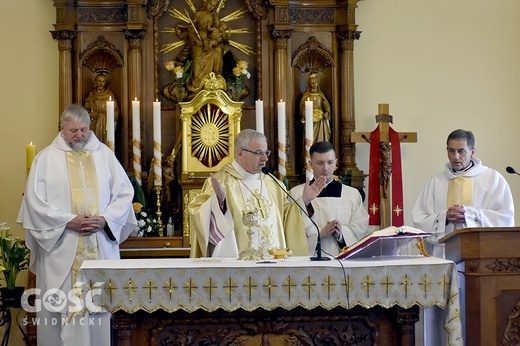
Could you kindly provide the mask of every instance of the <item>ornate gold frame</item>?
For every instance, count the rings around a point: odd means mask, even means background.
[[[240,129],[243,102],[235,102],[225,93],[226,83],[223,77],[212,73],[203,79],[204,87],[190,102],[180,102],[182,127],[182,180],[208,177],[211,172],[217,171],[234,158],[234,140]]]

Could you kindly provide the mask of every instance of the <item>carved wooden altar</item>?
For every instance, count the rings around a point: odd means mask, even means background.
[[[162,105],[162,154],[174,157],[175,178],[172,184],[173,200],[163,202],[164,206],[178,206],[162,212],[163,222],[175,212],[183,214],[182,208],[186,201],[181,191],[185,189],[181,177],[179,146],[179,139],[182,133],[181,108],[177,99],[167,92],[175,82],[175,75],[164,66],[166,61],[186,62],[186,50],[180,28],[187,30],[194,24],[191,18],[197,10],[207,3],[202,0],[187,1],[153,0],[87,0],[83,1],[53,0],[57,12],[52,37],[57,40],[59,53],[59,110],[63,110],[70,103],[83,104],[92,87],[94,77],[101,72],[109,76],[109,85],[120,105],[120,117],[117,123],[115,148],[116,154],[128,172],[132,175],[132,129],[131,100],[140,99],[143,185],[146,185],[147,176],[153,156],[153,138],[152,101],[159,100]],[[219,18],[226,26],[222,31],[231,38],[224,48],[236,59],[248,61],[251,78],[244,81],[250,92],[242,100],[242,128],[255,128],[255,100],[262,99],[265,134],[270,148],[275,149],[277,126],[276,102],[285,100],[287,115],[287,173],[292,183],[299,182],[303,171],[303,130],[298,105],[307,85],[307,77],[312,71],[320,76],[321,90],[329,101],[331,108],[331,141],[336,148],[341,169],[351,168],[353,172],[352,186],[363,189],[363,173],[357,167],[355,160],[355,145],[351,140],[351,132],[355,130],[353,58],[354,41],[361,37],[354,19],[357,0],[338,1],[334,0],[287,1],[243,0],[237,1],[223,0],[217,1]],[[229,74],[225,55],[223,75]],[[277,156],[267,164],[276,168]],[[182,220],[182,215],[177,215],[177,220]]]

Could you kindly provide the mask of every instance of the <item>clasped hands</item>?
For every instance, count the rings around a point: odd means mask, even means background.
[[[90,235],[95,233],[104,228],[106,224],[106,220],[103,216],[83,215],[77,215],[67,224],[67,228],[76,232],[80,233],[80,235]]]
[[[446,219],[448,223],[452,223],[455,224],[460,223],[464,223],[466,222],[465,215],[466,210],[465,210],[464,206],[460,205],[456,205],[447,209],[446,215]]]
[[[340,235],[341,233],[341,224],[339,220],[336,219],[331,221],[327,221],[327,223],[320,231],[320,236],[322,237],[326,237],[334,235],[337,239]]]

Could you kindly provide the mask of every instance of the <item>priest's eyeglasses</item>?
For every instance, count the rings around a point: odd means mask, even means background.
[[[243,150],[247,152],[251,153],[257,157],[261,156],[262,155],[266,155],[264,156],[269,157],[271,153],[271,150],[261,151],[262,150],[254,151],[248,149],[242,148],[240,149]]]

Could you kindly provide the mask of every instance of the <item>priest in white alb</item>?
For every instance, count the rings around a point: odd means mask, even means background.
[[[191,239],[191,257],[213,257],[238,258],[240,253],[251,247],[263,256],[270,257],[269,250],[291,249],[294,255],[309,256],[305,231],[297,204],[288,200],[284,185],[278,184],[271,178],[262,173],[271,152],[267,148],[267,141],[264,134],[250,129],[244,129],[235,138],[235,160],[207,179],[200,194],[195,197],[188,206],[195,231],[195,237]],[[320,193],[325,183],[325,179],[320,179],[312,186],[307,182],[303,198],[310,202]],[[248,214],[252,217],[247,220],[243,219],[244,214]]]
[[[426,239],[427,251],[434,256],[444,258],[444,244],[439,244],[438,240],[457,229],[471,227],[509,227],[514,226],[514,204],[509,185],[502,175],[494,169],[484,166],[480,160],[475,157],[475,137],[471,131],[459,129],[450,133],[447,140],[447,152],[449,161],[445,166],[445,170],[432,178],[426,185],[417,200],[413,210],[412,216],[415,227],[433,235]],[[446,317],[441,309],[434,306],[424,310],[424,346],[447,345],[439,329],[443,325],[443,321]],[[460,295],[461,307],[461,316],[464,326],[464,293]],[[459,287],[464,288],[464,276],[459,274]],[[459,270],[465,269],[459,264]]]
[[[110,345],[110,314],[101,310],[96,314],[81,310],[82,306],[71,300],[70,292],[76,281],[78,271],[83,260],[110,259],[119,259],[119,245],[135,228],[137,224],[132,206],[133,188],[124,170],[111,150],[99,141],[89,128],[90,116],[81,105],[70,105],[61,114],[61,131],[51,144],[40,152],[35,158],[29,174],[22,203],[17,221],[26,229],[26,243],[30,251],[30,270],[36,274],[36,286],[41,304],[36,312],[39,319],[37,327],[37,345]],[[75,315],[71,312],[81,312]]]
[[[452,132],[447,138],[447,152],[449,160],[446,164],[444,172],[437,174],[426,185],[419,196],[414,207],[412,216],[415,227],[433,234],[426,241],[433,246],[433,256],[444,257],[444,244],[438,244],[438,239],[456,229],[470,227],[509,227],[514,226],[514,204],[510,188],[504,177],[497,171],[484,165],[475,155],[475,138],[472,132],[459,129]]]

